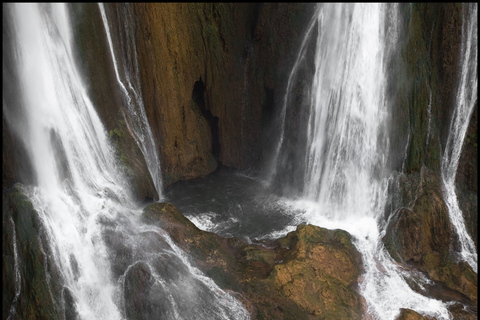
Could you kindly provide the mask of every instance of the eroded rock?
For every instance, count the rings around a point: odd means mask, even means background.
[[[423,167],[420,177],[413,175],[406,175],[400,180],[399,191],[403,196],[404,205],[392,216],[383,240],[387,249],[392,257],[398,262],[408,267],[417,268],[426,274],[436,284],[426,286],[426,291],[422,290],[413,284],[412,288],[422,293],[445,301],[454,300],[469,306],[477,305],[477,275],[466,262],[459,262],[455,252],[458,252],[458,239],[449,218],[448,209],[443,199],[442,188],[439,175]]]
[[[363,270],[361,258],[351,242],[351,237],[347,232],[339,230],[329,230],[311,225],[299,225],[297,230],[278,240],[266,242],[262,245],[245,243],[234,238],[226,239],[209,232],[201,231],[179,212],[171,203],[156,203],[145,208],[144,217],[147,222],[156,224],[166,231],[178,246],[188,253],[197,266],[225,290],[232,290],[241,294],[241,300],[254,319],[360,319],[363,312],[361,298],[356,288],[358,277]]]

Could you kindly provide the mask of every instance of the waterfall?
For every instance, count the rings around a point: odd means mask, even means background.
[[[389,103],[386,91],[388,61],[396,49],[398,36],[398,5],[372,4],[319,4],[315,14],[318,29],[314,62],[315,67],[313,79],[309,92],[309,120],[304,126],[307,136],[304,169],[304,185],[299,197],[289,203],[303,210],[303,221],[331,229],[343,229],[352,234],[355,246],[362,255],[365,271],[360,280],[360,291],[365,299],[368,316],[377,319],[395,319],[399,314],[401,308],[411,309],[419,313],[439,319],[450,319],[446,304],[441,301],[425,297],[413,291],[408,285],[405,278],[415,281],[420,287],[429,282],[427,278],[410,275],[393,261],[385,249],[381,240],[385,232],[382,220],[387,198],[387,188],[391,173],[387,167],[389,145],[388,126]],[[304,57],[300,53],[296,64]],[[309,31],[308,36],[315,34]]]
[[[196,319],[248,319],[248,312],[233,296],[221,289],[191,264],[188,256],[178,248],[161,228],[145,224],[141,220],[142,208],[137,207],[116,157],[108,135],[88,95],[74,59],[72,32],[68,5],[62,4],[10,4],[5,7],[9,12],[14,32],[13,43],[6,49],[13,54],[20,84],[19,95],[25,119],[7,118],[10,127],[15,128],[26,148],[36,176],[36,185],[23,186],[23,191],[33,204],[46,235],[48,250],[39,249],[43,252],[51,252],[51,257],[60,273],[60,279],[55,279],[72,295],[74,312],[81,319],[126,319],[139,310],[133,308],[141,298],[145,318]],[[116,71],[119,87],[125,94],[132,112],[140,113],[143,108],[136,90],[135,75],[123,74],[125,80],[120,80],[122,74]],[[16,299],[20,294],[16,247],[14,247]],[[143,115],[138,115],[138,122],[131,122],[132,127],[138,125],[140,132],[146,128]],[[141,281],[147,281],[149,290],[143,291],[141,296],[135,291]],[[161,190],[161,180],[157,179],[157,190]],[[146,137],[148,133],[142,132],[137,138]],[[111,44],[112,56],[116,61]],[[16,235],[13,231],[14,246]]]
[[[135,41],[135,35],[131,34],[133,32],[132,28],[127,28],[127,36],[131,39],[127,39],[123,45],[127,47],[125,52],[132,52],[133,56],[127,57],[121,54],[122,62],[123,77],[127,83],[126,87],[121,78],[117,60],[114,51],[110,29],[105,11],[104,4],[99,2],[99,7],[105,29],[112,58],[114,65],[115,75],[118,83],[126,100],[126,112],[123,113],[130,132],[132,132],[136,142],[143,154],[147,164],[148,169],[151,175],[157,192],[160,199],[163,199],[162,190],[162,182],[161,167],[154,139],[146,115],[142,97],[139,93],[140,79]],[[127,21],[133,21],[132,14],[128,9],[125,9],[125,14],[123,18]],[[133,68],[134,74],[133,78],[130,69]],[[133,62],[133,66],[129,65]]]
[[[285,131],[286,113],[288,105],[289,104],[295,77],[296,76],[301,65],[305,60],[308,44],[317,21],[318,14],[316,12],[307,26],[307,31],[302,41],[299,52],[293,67],[288,77],[286,91],[283,101],[279,118],[280,128],[280,135],[279,140],[276,145],[268,167],[268,173],[266,179],[266,184],[271,185],[278,170],[278,166],[279,156],[283,147],[285,138]],[[316,9],[318,12],[318,5]]]
[[[458,203],[455,188],[455,178],[465,136],[473,110],[477,101],[477,87],[478,83],[477,68],[478,51],[477,28],[478,21],[477,12],[477,4],[475,3],[468,6],[468,11],[463,22],[462,32],[461,57],[461,72],[455,102],[455,108],[451,121],[446,145],[442,161],[442,176],[444,187],[444,194],[449,213],[450,219],[458,235],[461,246],[460,257],[470,265],[475,272],[477,271],[477,250],[474,243],[466,229],[464,219]]]

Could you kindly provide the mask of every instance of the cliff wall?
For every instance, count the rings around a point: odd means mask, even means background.
[[[312,5],[286,4],[197,4],[192,3],[174,4],[149,4],[134,4],[136,31],[141,72],[143,94],[148,117],[160,149],[165,184],[206,175],[214,171],[219,164],[238,169],[260,169],[265,142],[264,129],[270,112],[279,102],[297,45],[311,13],[307,9]]]

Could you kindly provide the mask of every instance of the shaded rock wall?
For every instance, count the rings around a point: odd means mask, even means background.
[[[392,64],[391,89],[395,102],[392,107],[391,164],[394,170],[401,172],[393,181],[386,215],[388,223],[384,243],[393,258],[408,268],[417,268],[435,282],[423,290],[410,281],[413,289],[438,299],[456,301],[469,307],[462,317],[468,318],[476,315],[477,291],[477,275],[466,263],[458,261],[455,252],[459,249],[458,238],[450,222],[447,206],[444,201],[440,168],[458,88],[460,67],[462,24],[467,6],[463,4],[444,3],[439,5],[423,4],[405,4],[400,6],[403,18],[401,51]],[[468,230],[477,244],[477,209],[476,106],[463,147],[456,180],[458,198],[465,217]],[[452,314],[461,312],[451,307]]]
[[[186,4],[134,4],[136,28],[140,61],[143,93],[148,116],[157,142],[161,146],[160,151],[165,184],[206,175],[214,171],[219,163],[238,169],[258,169],[262,160],[263,132],[266,121],[265,117],[278,101],[284,89],[284,82],[291,63],[291,57],[295,51],[309,14],[309,5],[289,4]]]
[[[111,138],[121,164],[132,187],[132,191],[139,201],[150,201],[159,197],[157,193],[143,155],[136,143],[132,133],[128,130],[124,114],[127,110],[125,97],[120,88],[116,78],[112,58],[99,8],[96,3],[71,4],[71,17],[74,24],[75,42],[78,67],[83,75],[85,85],[100,117]],[[119,36],[124,36],[125,30],[117,28],[115,22],[119,21],[116,9],[106,5],[106,13],[110,23],[111,31],[117,59],[120,54],[124,52],[118,45],[119,41],[115,41]]]
[[[392,144],[392,167],[399,171],[403,168],[404,173],[419,172],[422,166],[426,166],[432,170],[439,171],[440,163],[447,137],[450,118],[454,105],[454,100],[457,89],[461,39],[462,5],[449,3],[440,5],[422,4],[405,4],[399,5],[403,21],[400,32],[405,37],[401,39],[401,49],[397,58],[392,64],[392,71],[390,80],[395,101],[392,112]]]
[[[64,310],[64,290],[60,275],[51,257],[47,237],[37,213],[28,199],[22,192],[20,183],[3,191],[2,218],[2,260],[3,280],[2,299],[3,303],[2,314],[4,320],[11,314],[12,319],[62,319],[65,312],[71,312],[71,305],[66,305]]]
[[[411,282],[413,289],[438,299],[447,300],[456,300],[472,308],[477,304],[477,275],[465,262],[458,262],[454,252],[459,250],[459,243],[448,214],[448,209],[443,199],[441,181],[439,175],[424,167],[419,175],[402,175],[399,180],[399,184],[403,185],[401,197],[406,205],[396,212],[387,228],[386,235],[383,240],[387,249],[396,261],[410,267],[417,268],[426,273],[430,279],[434,280],[437,284],[432,286],[426,285],[427,289],[423,290]]]

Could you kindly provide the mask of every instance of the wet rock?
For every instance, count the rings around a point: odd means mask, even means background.
[[[168,233],[174,242],[188,254],[199,268],[225,290],[231,290],[241,294],[236,295],[249,311],[253,319],[361,319],[363,310],[360,296],[357,290],[358,277],[363,270],[360,254],[355,249],[347,232],[339,230],[329,230],[310,225],[302,225],[285,237],[274,241],[266,241],[262,244],[249,244],[234,238],[224,239],[215,234],[199,230],[172,205],[168,203],[156,203],[145,208],[143,215],[146,222],[156,224]]]
[[[462,210],[468,231],[476,245],[478,248],[478,169],[478,157],[477,116],[478,110],[476,103],[465,137],[459,161],[455,182],[457,190],[457,195],[460,208]]]
[[[64,286],[63,290],[64,308],[64,318],[67,319],[77,320],[81,320],[81,319],[78,313],[75,302],[70,290]]]
[[[473,308],[466,308],[461,304],[457,303],[450,306],[449,309],[453,317],[453,319],[458,320],[473,320],[478,319],[477,308],[477,306],[473,306]]]
[[[423,316],[412,310],[408,309],[401,309],[401,313],[397,319],[398,320],[433,320],[433,318],[425,316]]]
[[[309,313],[321,318],[338,319],[346,318],[351,319],[361,318],[361,301],[356,290],[356,283],[362,269],[361,258],[351,242],[351,237],[347,232],[339,230],[333,231],[310,225],[299,225],[294,234],[290,234],[286,237],[291,237],[291,250],[286,254],[284,263],[275,265],[271,277],[286,297],[291,299]]]
[[[142,262],[138,262],[130,268],[128,270],[125,277],[124,291],[125,299],[125,309],[127,318],[132,320],[147,319],[151,319],[159,317],[166,316],[165,312],[168,310],[168,298],[165,292],[159,290],[155,290],[155,301],[152,301],[152,297],[151,292],[154,288],[155,281],[148,265]]]
[[[129,130],[124,120],[118,120],[114,129],[109,131],[110,138],[115,148],[121,166],[125,173],[126,177],[133,188],[131,189],[136,197],[138,199],[143,202],[150,202],[154,200],[158,200],[158,196],[150,173],[146,164],[144,156],[133,137],[133,133]]]
[[[34,210],[33,206],[26,196],[21,192],[21,185],[17,184],[3,192],[2,234],[3,242],[2,246],[3,266],[3,318],[10,316],[14,319],[60,319],[62,312],[61,308],[62,300],[60,293],[63,285],[53,262],[50,258],[48,245],[38,213]]]
[[[130,184],[134,195],[140,203],[159,199],[143,155],[125,122],[124,113],[127,109],[127,102],[118,84],[104,26],[98,5],[94,3],[71,4],[71,14],[75,25],[74,29],[76,50],[74,52],[89,95],[98,114],[110,137],[112,145],[114,146],[119,163],[123,169]],[[106,13],[110,22],[111,33],[115,33],[118,20],[115,11],[106,6]],[[122,48],[118,48],[119,42],[114,42],[113,44],[117,59]]]
[[[308,10],[313,5],[305,4],[221,4],[196,4],[192,3],[174,4],[134,4],[136,32],[142,87],[146,110],[156,141],[161,141],[162,168],[165,186],[177,181],[204,176],[214,171],[219,163],[236,169],[259,168],[264,147],[272,146],[272,136],[263,132],[271,119],[265,118],[281,105],[286,80],[304,28],[313,11]]]
[[[427,292],[424,292],[417,287],[413,286],[413,290],[418,290],[424,294],[446,301],[455,300],[469,306],[477,304],[477,275],[466,263],[458,261],[455,253],[458,249],[458,240],[449,219],[447,207],[443,200],[439,175],[425,168],[420,177],[406,175],[404,179],[406,188],[404,200],[410,200],[391,217],[383,240],[387,249],[392,257],[398,262],[410,267],[414,267],[426,273],[428,277],[437,284],[427,287]],[[404,184],[399,185],[401,191]],[[413,189],[415,193],[410,193]]]
[[[440,5],[414,3],[400,5],[401,19],[400,32],[401,36],[399,43],[400,49],[391,64],[391,78],[389,91],[394,101],[392,108],[392,138],[391,149],[393,167],[399,171],[401,167],[404,172],[411,174],[420,171],[423,165],[434,171],[439,171],[444,146],[447,138],[450,119],[453,112],[458,81],[458,69],[461,51],[461,33],[464,5],[457,3],[444,3]]]

